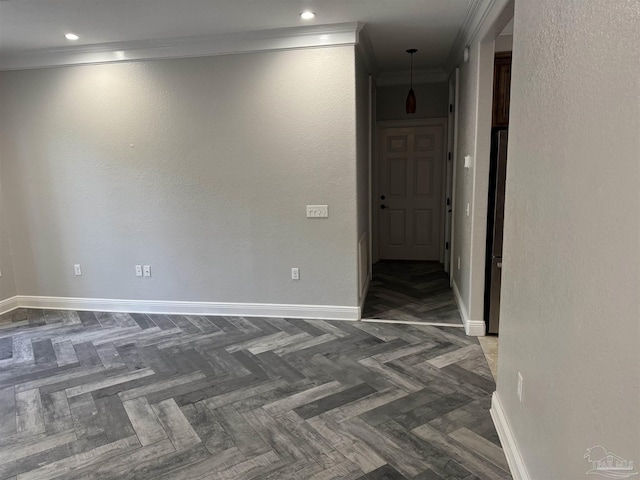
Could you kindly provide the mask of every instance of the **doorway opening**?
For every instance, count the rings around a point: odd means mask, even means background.
[[[496,37],[495,46],[492,103],[491,141],[488,194],[485,276],[484,314],[487,333],[497,335],[499,331],[503,236],[507,165],[508,159],[507,153],[508,139],[511,73],[513,21],[510,21],[502,32]]]
[[[464,327],[450,285],[449,275],[451,212],[453,157],[449,146],[454,143],[447,136],[449,118],[436,118],[411,121],[380,121],[377,126],[377,146],[372,169],[372,214],[373,262],[372,277],[362,313],[362,321],[424,324],[455,327]]]
[[[495,22],[493,33],[486,41],[493,49],[480,60],[492,66],[492,84],[486,84],[485,95],[491,99],[491,114],[485,117],[487,123],[491,122],[490,134],[491,138],[488,162],[489,170],[487,192],[486,242],[484,264],[484,278],[483,317],[486,328],[486,336],[478,338],[493,375],[497,378],[501,288],[502,282],[502,258],[503,236],[508,157],[507,153],[508,141],[512,51],[514,29],[513,22],[513,4],[509,4]]]

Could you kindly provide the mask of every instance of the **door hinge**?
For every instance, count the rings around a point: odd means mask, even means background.
[[[446,205],[449,206],[450,206],[451,202],[451,200],[452,199],[448,198],[446,200]]]
[[[453,106],[454,108],[453,104],[450,104],[449,107],[449,112],[452,113],[453,111]]]
[[[452,153],[450,152],[448,152],[448,160],[451,161],[452,159]]]
[[[445,245],[445,249],[448,250],[449,248],[449,242],[446,242]]]

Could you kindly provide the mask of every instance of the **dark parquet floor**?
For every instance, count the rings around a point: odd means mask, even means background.
[[[0,317],[0,479],[25,480],[48,479],[278,479],[323,480],[338,479],[494,480],[511,478],[488,409],[495,386],[478,342],[458,329],[425,326],[255,318],[105,313],[19,309]]]
[[[379,262],[373,266],[373,276],[363,310],[363,318],[409,322],[432,323],[437,324],[462,326],[462,321],[456,305],[453,293],[449,285],[449,278],[443,269],[442,264],[435,262],[391,261],[386,260]]]

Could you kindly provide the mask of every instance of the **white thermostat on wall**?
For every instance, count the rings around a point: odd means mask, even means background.
[[[328,218],[328,205],[306,205],[306,214],[307,218]]]

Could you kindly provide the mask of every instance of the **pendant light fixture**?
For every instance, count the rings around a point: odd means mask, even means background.
[[[416,110],[416,97],[412,87],[412,80],[413,58],[413,54],[417,52],[417,49],[409,49],[405,51],[410,54],[411,61],[410,66],[410,89],[406,101],[406,114],[415,114]]]

